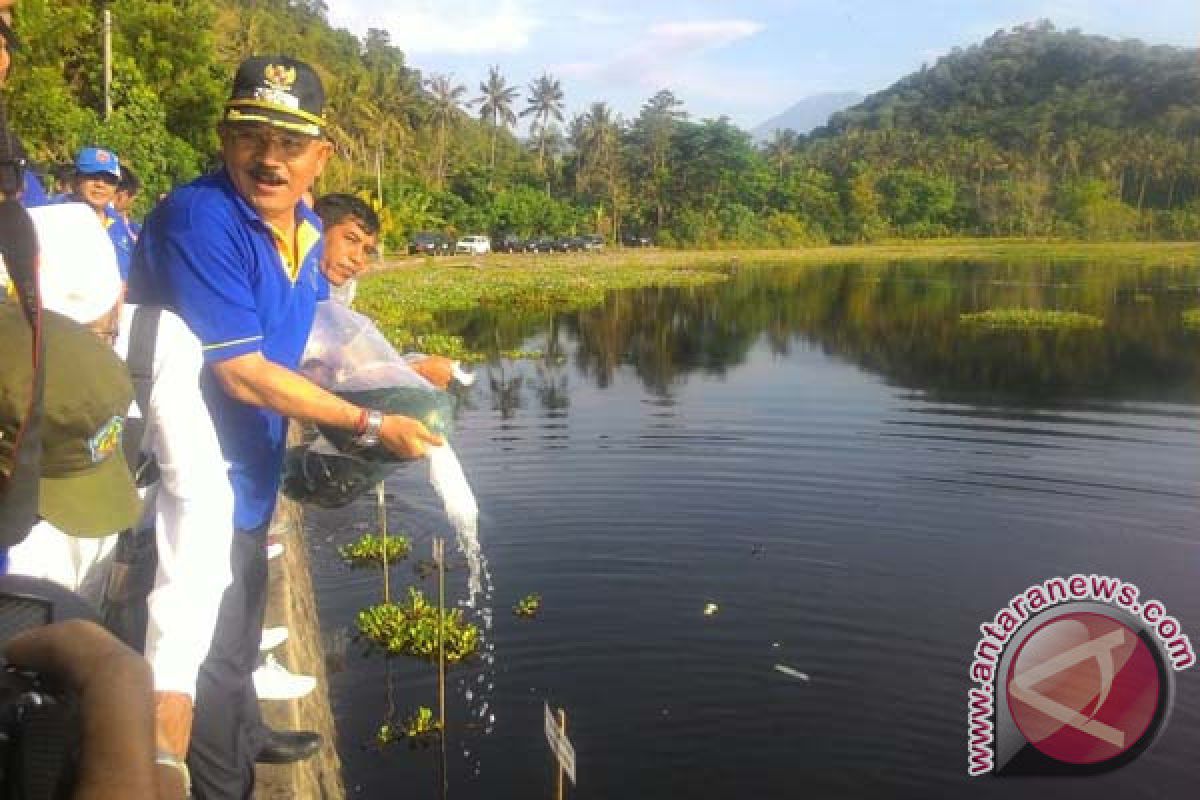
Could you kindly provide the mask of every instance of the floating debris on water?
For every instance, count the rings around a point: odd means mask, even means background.
[[[806,682],[810,682],[810,676],[806,673],[794,669],[788,666],[780,664],[775,664],[774,669],[779,672],[790,677],[798,679]]]
[[[711,616],[717,613],[719,609],[718,604],[710,602],[705,605],[703,613],[707,616]]]

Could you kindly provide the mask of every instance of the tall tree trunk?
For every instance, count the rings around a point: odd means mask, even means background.
[[[445,186],[446,176],[446,121],[442,119],[442,124],[438,133],[438,186],[439,190]]]
[[[545,155],[546,131],[546,119],[543,119],[540,127],[539,136],[539,150],[538,167],[540,173],[544,167]]]

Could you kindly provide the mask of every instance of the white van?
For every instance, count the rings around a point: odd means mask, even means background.
[[[455,246],[455,252],[458,254],[465,253],[479,255],[485,254],[491,252],[490,240],[488,236],[482,235],[470,235],[458,239]]]

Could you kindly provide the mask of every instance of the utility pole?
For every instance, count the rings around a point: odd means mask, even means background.
[[[104,35],[104,119],[108,120],[112,112],[111,86],[112,82],[112,12],[106,8],[103,13]]]
[[[377,200],[381,211],[384,203],[382,184],[382,163],[383,159],[382,155],[383,149],[382,131],[376,150],[376,160]]]

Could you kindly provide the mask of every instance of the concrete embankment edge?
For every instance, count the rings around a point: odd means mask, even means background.
[[[282,730],[313,730],[322,734],[324,742],[319,753],[308,760],[287,766],[258,766],[256,797],[262,800],[280,800],[294,798],[301,800],[344,800],[346,795],[337,748],[337,733],[330,702],[323,640],[312,580],[301,506],[281,496],[270,531],[285,545],[283,554],[270,562],[269,591],[266,626],[287,626],[290,638],[274,652],[280,662],[294,673],[312,675],[317,678],[317,688],[303,699],[289,701],[261,701],[264,719],[271,727]]]

